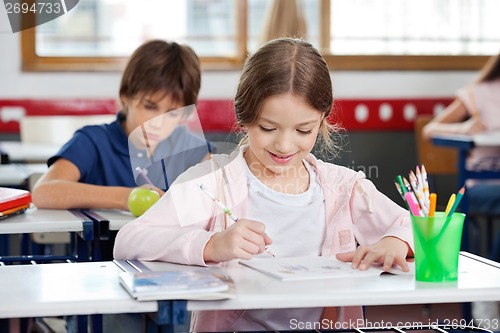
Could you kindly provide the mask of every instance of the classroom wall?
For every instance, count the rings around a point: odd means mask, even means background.
[[[121,73],[112,72],[46,73],[21,72],[20,34],[13,34],[7,21],[0,22],[0,99],[111,98],[116,98]],[[332,76],[335,96],[339,99],[363,99],[376,98],[380,99],[411,98],[452,97],[455,91],[474,78],[475,71],[336,71],[333,67]],[[412,131],[386,131],[371,130],[348,133],[344,151],[336,162],[352,168],[366,170],[367,174],[382,191],[395,200],[399,200],[392,183],[393,176],[398,173],[407,173],[416,163],[415,143]],[[240,71],[203,71],[200,99],[231,99],[234,95]],[[16,139],[16,136],[0,134],[0,139]]]

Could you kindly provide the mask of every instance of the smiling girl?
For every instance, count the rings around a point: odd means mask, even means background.
[[[182,174],[159,201],[143,215],[120,230],[115,243],[115,259],[129,259],[156,260],[194,265],[207,265],[238,259],[250,259],[255,256],[269,256],[264,251],[269,245],[276,257],[307,256],[337,256],[339,260],[351,261],[354,269],[366,270],[370,264],[381,264],[386,271],[396,264],[406,271],[408,267],[405,258],[413,255],[411,225],[408,212],[379,192],[363,173],[315,159],[311,152],[318,139],[325,149],[335,149],[330,137],[330,127],[326,119],[333,107],[333,95],[329,69],[319,52],[307,42],[297,39],[284,38],[268,42],[246,60],[235,98],[235,110],[238,123],[247,135],[238,150],[229,155],[217,155]],[[192,314],[192,331],[263,331],[291,329],[291,321],[318,322],[325,318],[350,325],[363,316],[360,307],[348,307],[339,309],[307,308],[225,311],[205,311]],[[200,189],[199,184],[203,184],[240,219],[235,223]]]

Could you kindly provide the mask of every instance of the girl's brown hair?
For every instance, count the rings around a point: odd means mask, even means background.
[[[324,117],[320,128],[321,132],[320,137],[325,144],[322,148],[336,148],[330,136],[330,131],[335,128],[327,122],[326,118],[331,112],[333,105],[333,93],[329,69],[323,57],[311,44],[303,40],[294,38],[278,38],[265,44],[246,60],[235,97],[235,110],[238,126],[253,125],[257,122],[264,101],[269,97],[289,93],[302,98],[310,106],[323,113]]]
[[[477,82],[482,82],[491,81],[500,78],[500,54],[491,57],[483,67],[480,72]]]
[[[196,104],[201,82],[201,71],[198,57],[190,47],[160,40],[153,40],[143,44],[133,52],[123,73],[119,91],[120,97],[134,98],[138,96],[142,98],[147,95],[151,95],[160,92],[166,95],[170,95],[173,101],[182,103],[186,106]],[[123,112],[126,114],[126,106],[122,104],[124,108]]]

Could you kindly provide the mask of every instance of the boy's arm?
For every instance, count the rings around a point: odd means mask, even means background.
[[[60,209],[83,208],[103,208],[128,210],[128,197],[133,188],[123,187],[92,185],[78,182],[80,175],[79,169],[71,162],[63,158],[59,158],[38,181],[32,190],[33,202],[38,208]]]

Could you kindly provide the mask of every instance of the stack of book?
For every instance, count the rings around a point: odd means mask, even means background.
[[[0,187],[0,220],[11,216],[19,214],[24,213],[26,209],[30,207],[32,200],[30,192],[25,190],[4,187]]]

